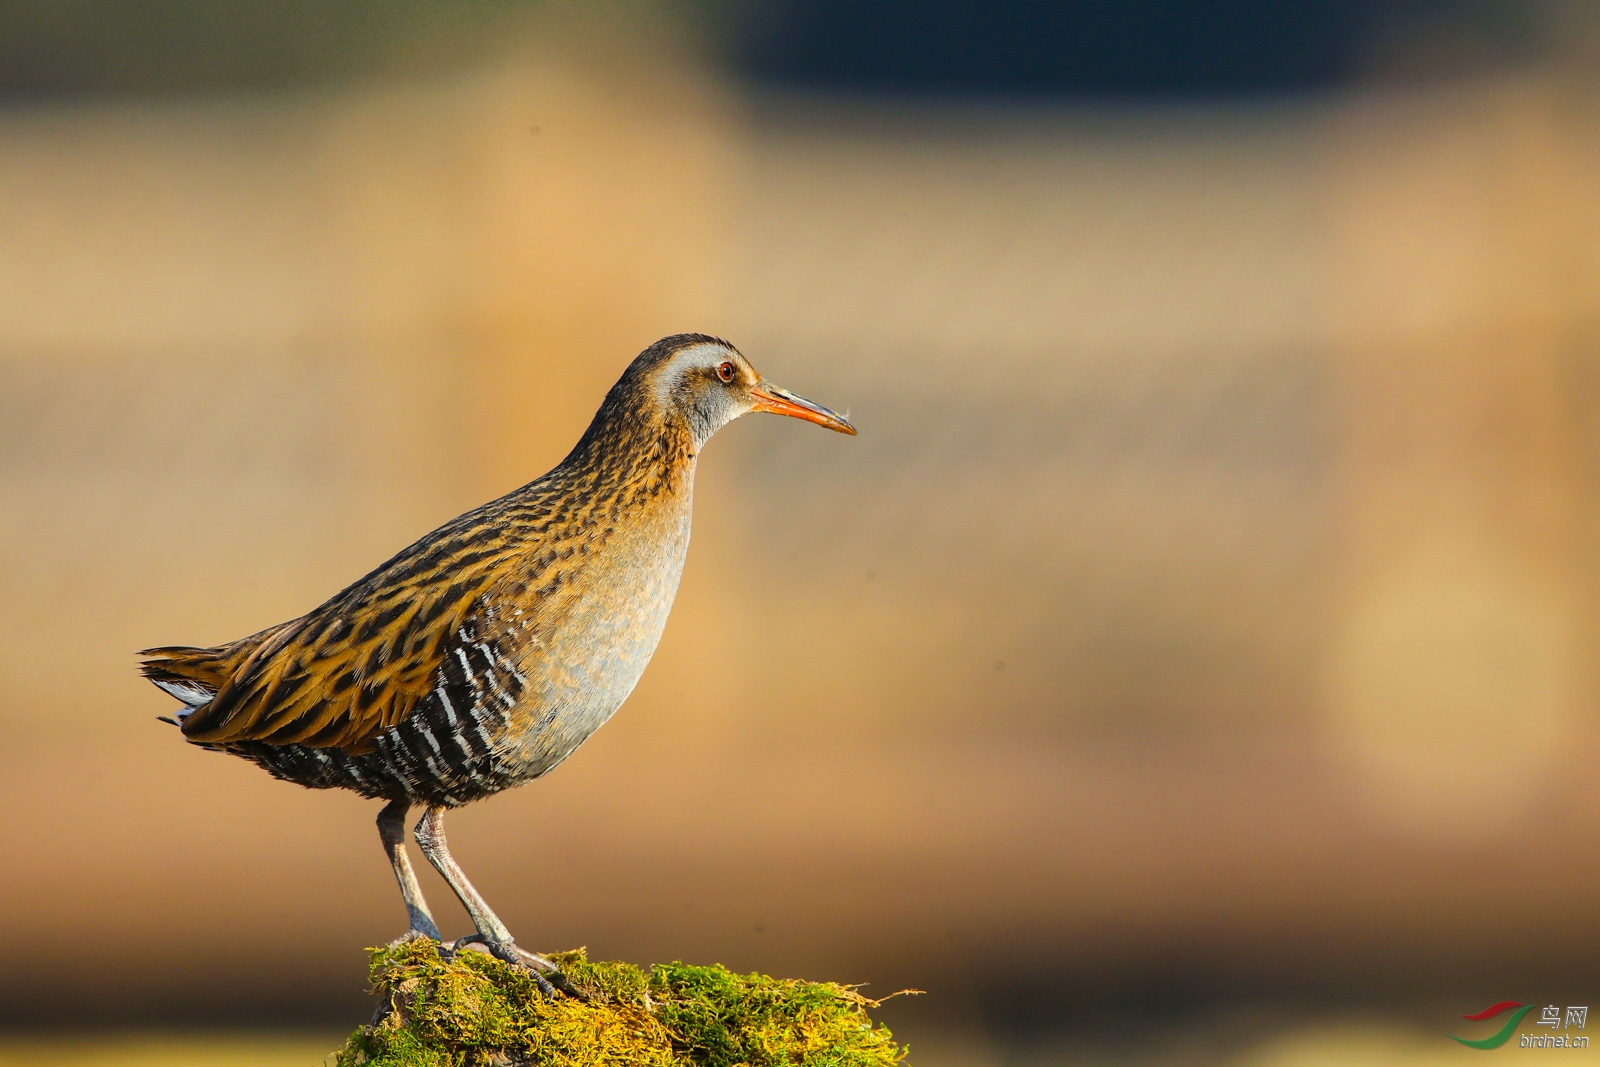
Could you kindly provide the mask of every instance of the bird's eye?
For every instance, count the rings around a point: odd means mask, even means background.
[[[721,381],[725,383],[731,383],[735,376],[735,366],[730,362],[726,361],[717,366],[717,373]]]

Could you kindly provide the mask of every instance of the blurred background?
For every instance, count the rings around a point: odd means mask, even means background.
[[[369,1013],[363,949],[399,934],[405,917],[373,829],[376,803],[276,783],[250,764],[194,750],[155,718],[172,704],[135,674],[137,648],[228,640],[301,613],[446,518],[525,482],[562,457],[629,358],[658,336],[691,329],[728,336],[772,379],[853,415],[862,436],[848,440],[783,420],[748,419],[722,433],[701,464],[695,542],[664,643],[627,707],[553,776],[452,816],[455,852],[524,944],[642,962],[676,959],[928,992],[883,1009],[916,1065],[1450,1063],[1481,1055],[1441,1036],[1489,1032],[1458,1017],[1496,1001],[1600,1002],[1600,611],[1600,7],[1586,0],[1163,0],[610,3],[0,0],[0,807],[4,807],[0,1063],[314,1064]],[[467,924],[431,871],[423,877],[447,935]]]

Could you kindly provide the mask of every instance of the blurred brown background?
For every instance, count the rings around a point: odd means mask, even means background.
[[[540,474],[563,455],[630,356],[664,333],[698,329],[730,337],[772,379],[853,414],[859,439],[753,418],[724,432],[702,464],[695,542],[667,637],[627,708],[552,777],[454,816],[455,850],[523,942],[645,962],[672,958],[929,992],[885,1010],[918,1064],[1441,1061],[1473,1057],[1438,1035],[1489,1002],[1600,1000],[1600,721],[1595,661],[1600,583],[1600,20],[1588,4],[1320,4],[1352,25],[1337,56],[1280,46],[1252,83],[1237,62],[1164,84],[1131,59],[1021,84],[879,51],[850,67],[833,4],[567,8],[417,5],[376,24],[357,7],[155,5],[142,21],[107,5],[7,3],[0,12],[0,678],[4,1023],[0,1063],[60,1055],[59,1028],[347,1030],[365,1016],[362,948],[399,934],[404,918],[372,827],[375,803],[297,789],[181,743],[131,653],[154,643],[216,643],[301,613],[437,523]],[[428,875],[447,933],[466,925]]]

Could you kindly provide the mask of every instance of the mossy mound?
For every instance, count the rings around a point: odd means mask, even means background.
[[[589,1000],[543,996],[531,976],[481,952],[462,952],[446,961],[431,941],[416,941],[374,951],[370,976],[386,1010],[374,1023],[355,1032],[337,1057],[338,1067],[612,1067],[893,1067],[906,1056],[885,1027],[873,1023],[866,1010],[878,1004],[845,986],[735,974],[720,966],[657,965],[648,972],[626,963],[588,961],[582,949],[552,957]]]

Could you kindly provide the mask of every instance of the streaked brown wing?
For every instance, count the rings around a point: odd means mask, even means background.
[[[493,577],[489,568],[450,582],[420,582],[355,591],[288,625],[254,653],[208,703],[182,723],[187,739],[208,745],[246,741],[337,748],[355,754],[369,749],[376,734],[406,719],[431,691],[461,632],[484,632],[485,597]]]

